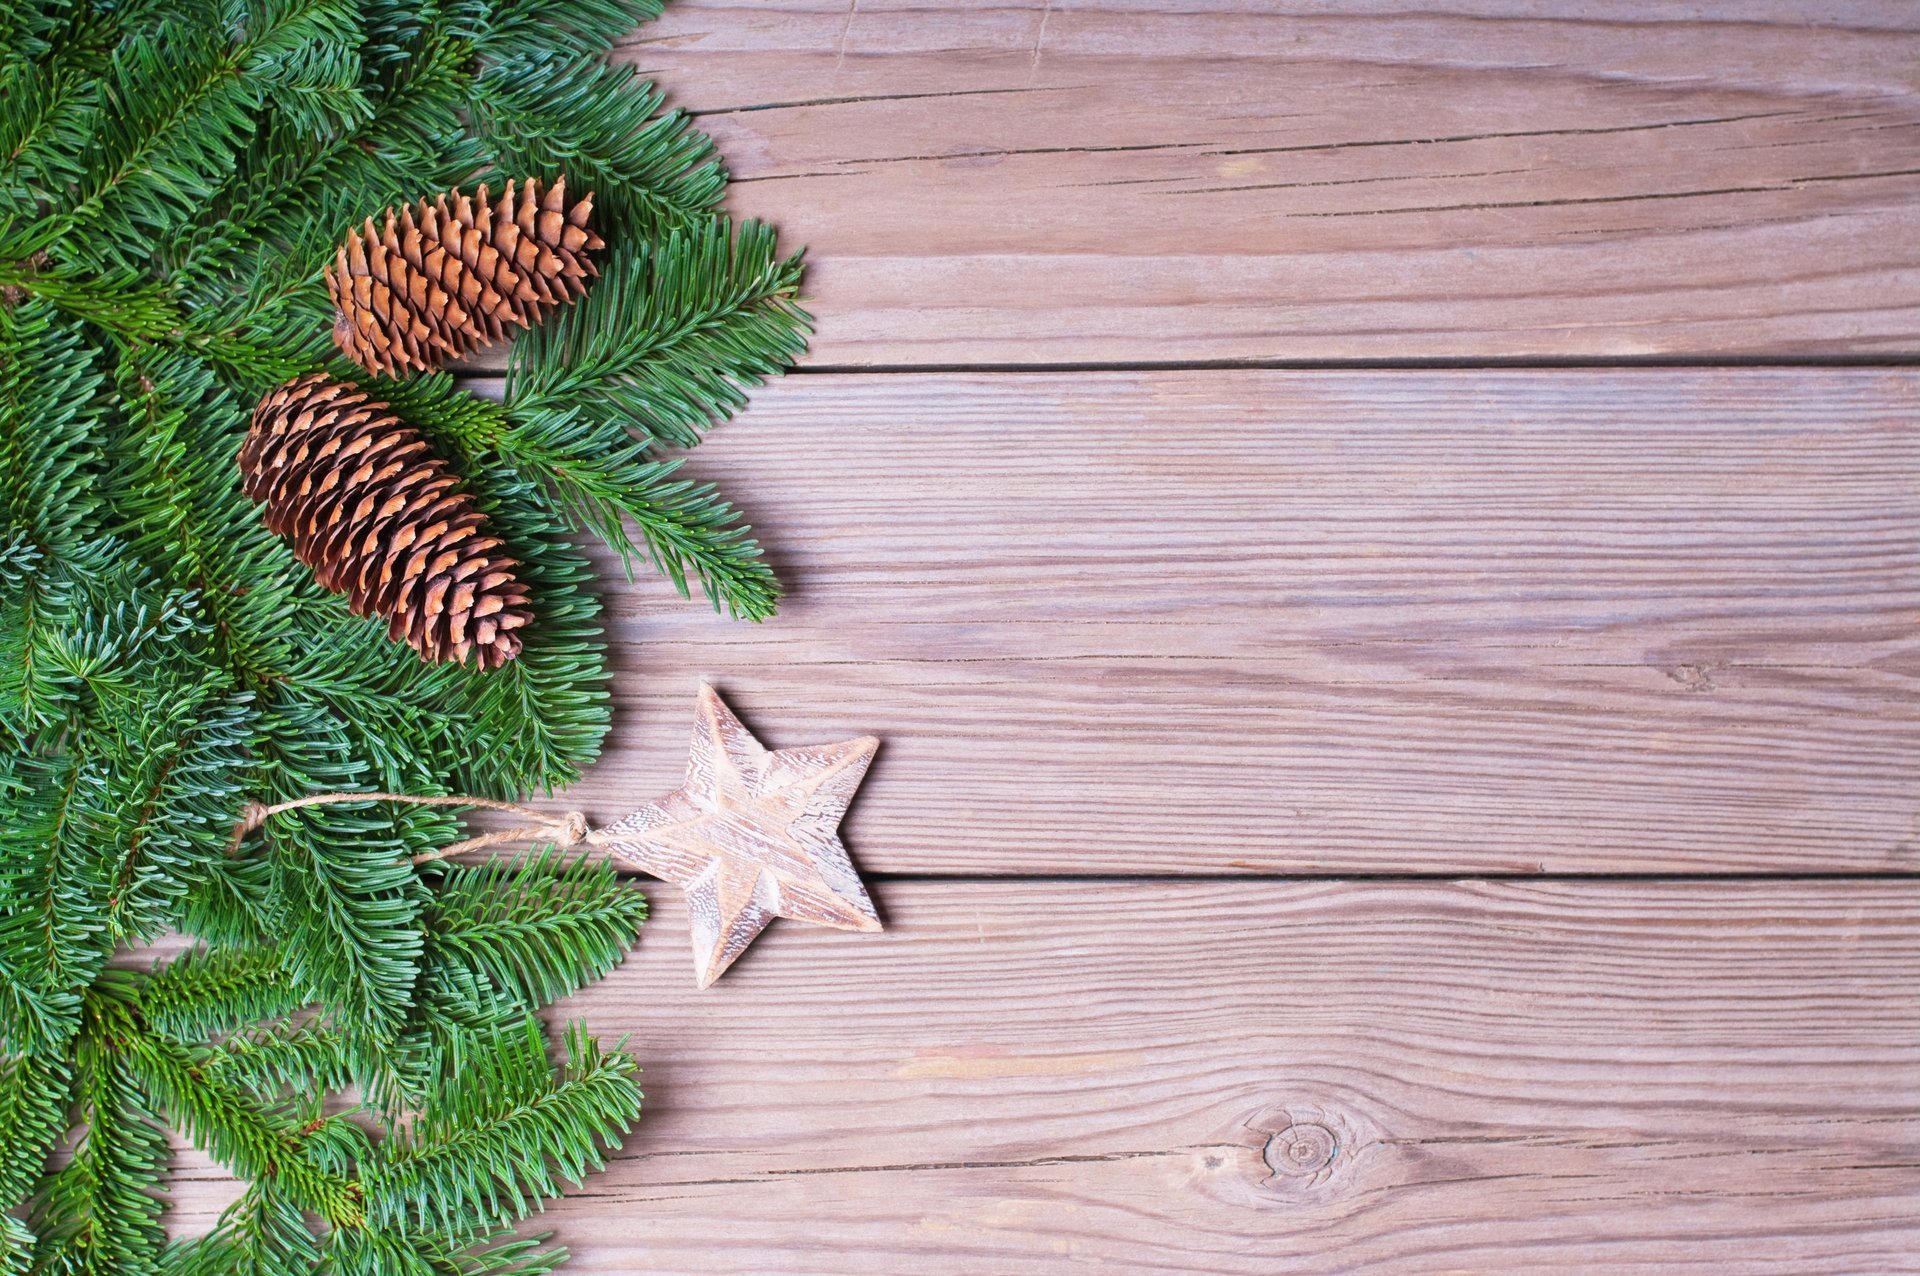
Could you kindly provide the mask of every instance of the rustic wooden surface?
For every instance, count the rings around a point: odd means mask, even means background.
[[[680,782],[685,707],[702,676],[714,681],[772,746],[877,733],[884,748],[845,828],[863,869],[902,873],[1314,873],[1908,871],[1920,865],[1920,376],[1900,370],[1606,370],[843,375],[795,377],[769,389],[689,460],[749,506],[793,595],[771,624],[729,623],[649,578],[612,600],[620,728],[586,782],[562,797],[603,823]]]
[[[617,731],[572,805],[609,821],[681,782],[688,698],[707,675],[771,748],[876,733],[884,745],[844,829],[887,931],[846,935],[777,921],[720,984],[688,988],[684,902],[668,887],[631,962],[568,1007],[645,1060],[648,1113],[611,1170],[547,1216],[587,1273],[1117,1273],[1526,1272],[1897,1273],[1920,1265],[1920,108],[1920,11],[1898,0],[1281,4],[1278,0],[686,0],[623,46],[722,142],[739,211],[769,215],[810,252],[811,370],[763,392],[692,459],[751,511],[793,595],[762,627],[721,622],[649,578],[611,591]],[[189,1154],[175,1223],[202,1228],[232,1187]],[[1888,367],[1648,367],[1653,357],[1812,363],[1871,356]],[[1288,370],[1224,366],[1313,360],[1396,365]],[[1570,356],[1621,367],[1489,367]]]
[[[1914,1270],[1920,1128],[1920,901],[1904,883],[1553,883],[887,883],[878,888],[888,932],[863,937],[777,923],[718,985],[696,993],[685,978],[684,911],[669,893],[633,959],[571,1006],[602,1033],[627,1033],[647,1064],[648,1115],[612,1167],[544,1219],[579,1251],[579,1273],[1182,1273],[1640,1271],[1889,1273]],[[226,1185],[189,1170],[182,1224],[201,1227]]]
[[[661,79],[718,139],[737,177],[733,206],[771,218],[814,253],[821,364],[1076,363],[1153,360],[1911,352],[1920,319],[1920,12],[1907,0],[1632,0],[1596,6],[1517,0],[1378,0],[1333,6],[1289,0],[1008,0],[990,5],[899,0],[686,0],[630,39],[623,56]]]

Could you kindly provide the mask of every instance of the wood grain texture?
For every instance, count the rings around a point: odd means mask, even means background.
[[[670,890],[630,963],[567,1007],[604,1035],[628,1034],[646,1066],[647,1115],[612,1169],[546,1215],[585,1273],[1059,1273],[1530,1272],[1894,1273],[1919,1269],[1920,895],[1909,883],[1085,884],[895,882],[877,890],[888,932],[867,937],[777,923],[718,986],[699,994],[685,986],[684,911]],[[189,1171],[174,1222],[197,1231],[226,1186]]]
[[[685,986],[686,900],[667,887],[634,959],[566,1007],[647,1063],[648,1115],[612,1169],[548,1216],[584,1272],[1011,1273],[1920,1272],[1920,879],[1920,708],[1920,372],[1884,370],[1441,372],[1075,371],[1071,367],[1311,360],[1912,356],[1920,343],[1920,12],[1894,0],[1296,3],[1285,0],[682,0],[620,52],[701,116],[739,178],[728,200],[810,247],[815,368],[926,367],[924,373],[801,375],[768,390],[689,461],[748,507],[792,596],[768,625],[724,622],[650,577],[609,591],[616,725],[605,758],[555,805],[612,821],[681,783],[687,700],[708,677],[771,748],[873,732],[884,744],[844,830],[888,929],[853,935],[777,922],[715,988]],[[173,1223],[203,1229],[233,1185],[189,1153]],[[1537,880],[1180,881],[1195,874],[1455,875],[1560,873]],[[1638,872],[1724,875],[1696,882],[1580,879]],[[1751,880],[1784,871],[1875,879]]]
[[[560,798],[604,823],[680,783],[686,701],[709,677],[772,747],[872,732],[884,745],[845,831],[861,871],[954,873],[1911,871],[1920,857],[1920,374],[1895,370],[1396,372],[806,375],[770,388],[690,459],[749,507],[793,596],[764,626],[724,621],[650,577],[611,596],[617,730],[584,783]]]
[[[1048,364],[1143,360],[1914,353],[1920,328],[1920,8],[1898,1],[1555,5],[1519,0],[1322,5],[1276,0],[1019,0],[989,6],[912,0],[686,0],[632,37],[622,54],[699,114],[738,177],[730,206],[772,219],[814,255],[808,290],[822,321],[813,359],[826,364]]]

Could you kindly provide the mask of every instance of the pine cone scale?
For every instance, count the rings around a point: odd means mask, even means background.
[[[332,498],[343,489],[362,493],[386,480],[404,473],[410,461],[416,460],[427,451],[423,442],[414,447],[369,461],[362,458],[351,475],[345,475],[345,466],[358,452],[320,450],[292,458],[294,463],[310,466],[310,478],[288,497],[279,513],[280,528],[275,526],[270,504],[269,528],[282,535],[300,535],[315,541],[326,527],[317,521],[325,514],[332,523],[344,512]],[[369,446],[379,440],[367,440]]]
[[[358,597],[366,594],[366,574],[381,561],[380,550],[386,538],[405,527],[410,488],[422,486],[418,475],[408,474],[405,481],[371,493],[349,516],[339,519],[311,542],[313,558],[323,566],[316,568],[316,577],[325,588]]]
[[[244,495],[262,506],[267,527],[287,539],[321,586],[344,595],[353,614],[387,619],[389,636],[406,642],[429,661],[475,662],[489,669],[514,658],[523,646],[518,631],[531,621],[530,596],[514,574],[515,560],[499,552],[503,541],[487,533],[487,520],[444,462],[433,455],[425,439],[359,388],[318,373],[282,385],[262,399],[240,454]]]

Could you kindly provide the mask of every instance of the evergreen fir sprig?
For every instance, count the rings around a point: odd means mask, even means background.
[[[566,1251],[513,1231],[526,1212],[596,1167],[638,1114],[634,1061],[570,1027],[561,1064],[550,1062],[537,1014],[617,965],[645,916],[640,894],[606,868],[548,851],[478,868],[413,862],[457,835],[448,811],[361,804],[290,812],[234,844],[242,806],[329,790],[509,797],[567,784],[596,753],[608,724],[607,670],[585,531],[739,617],[771,614],[777,584],[730,502],[678,474],[676,456],[802,351],[809,320],[797,303],[801,263],[764,227],[718,215],[726,175],[710,141],[608,51],[658,0],[5,0],[0,6],[0,818],[0,1273],[137,1276],[249,1273],[539,1273],[558,1267]],[[445,376],[369,387],[425,433],[460,475],[529,589],[536,618],[519,657],[496,671],[424,664],[319,586],[240,494],[234,461],[254,401],[273,384],[335,363],[322,272],[346,228],[390,206],[459,184],[562,175],[595,198],[606,271],[581,302],[514,348],[506,403],[477,399]],[[170,1126],[249,1181],[211,1235],[169,1243],[162,1232]],[[171,931],[193,937],[194,952],[147,970],[114,961]]]
[[[561,52],[519,55],[489,66],[477,80],[471,106],[491,142],[496,164],[511,172],[566,172],[574,186],[597,191],[596,208],[609,243],[683,226],[718,207],[727,178],[710,139],[692,127],[684,111],[661,112],[663,96],[629,67],[581,63]]]
[[[645,916],[645,900],[619,877],[609,861],[571,863],[555,850],[475,866],[451,865],[433,897],[428,980],[484,991],[485,998],[522,1010],[532,1010],[560,998],[607,974],[620,961]]]
[[[682,460],[658,456],[645,435],[643,422],[593,417],[583,406],[554,403],[520,407],[495,405],[458,390],[446,374],[431,374],[404,385],[383,389],[395,409],[412,423],[476,456],[494,455],[518,473],[537,478],[545,507],[568,527],[595,532],[630,564],[636,556],[645,556],[685,595],[696,578],[712,604],[736,617],[763,620],[777,608],[778,585],[734,508],[711,486],[674,478]]]
[[[517,343],[510,368],[507,397],[514,411],[526,415],[557,412],[570,404],[602,430],[612,427],[659,444],[692,448],[707,428],[725,419],[746,402],[745,389],[781,373],[804,348],[803,331],[809,318],[795,304],[802,270],[800,255],[782,256],[771,228],[750,220],[735,229],[727,217],[702,217],[678,226],[657,240],[615,244],[602,260],[602,276],[588,296]]]
[[[527,1012],[463,1041],[459,1068],[439,1071],[419,1091],[409,1120],[387,1120],[385,1135],[336,1094],[351,1078],[349,1033],[292,1003],[287,979],[264,954],[190,954],[149,973],[110,969],[89,986],[73,1053],[58,1063],[0,1057],[0,1114],[11,1132],[0,1158],[0,1203],[26,1208],[0,1236],[0,1257],[27,1270],[57,1272],[409,1271],[500,1270],[507,1260],[556,1264],[565,1254],[511,1234],[512,1226],[596,1168],[640,1111],[634,1061],[620,1050],[605,1051],[576,1023],[565,1032],[565,1063],[551,1064],[539,1020]],[[251,1185],[207,1236],[167,1244],[159,1226],[165,1126],[178,1129]],[[64,1165],[42,1179],[40,1164],[76,1124],[83,1131]]]
[[[487,8],[486,22],[474,29],[473,36],[481,52],[489,57],[554,53],[569,55],[578,60],[594,60],[609,50],[616,39],[661,14],[664,0],[498,0]]]

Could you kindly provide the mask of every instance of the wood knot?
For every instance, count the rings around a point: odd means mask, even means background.
[[[1711,666],[1699,663],[1681,664],[1667,671],[1667,675],[1688,692],[1708,692],[1716,690],[1717,686],[1713,679]]]
[[[1268,1138],[1263,1153],[1265,1162],[1274,1174],[1296,1177],[1317,1175],[1331,1166],[1339,1152],[1339,1141],[1331,1130],[1317,1122],[1293,1123]]]

